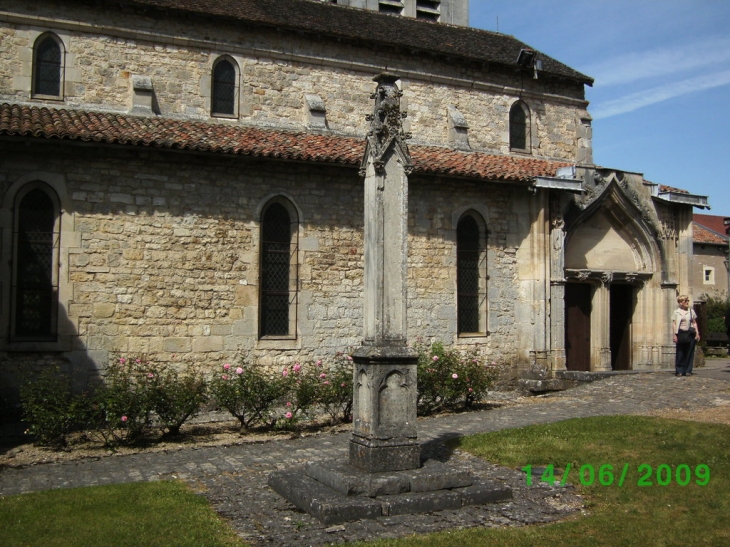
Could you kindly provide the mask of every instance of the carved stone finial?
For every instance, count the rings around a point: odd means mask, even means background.
[[[365,117],[370,123],[367,135],[368,147],[361,171],[367,161],[367,155],[371,156],[376,172],[382,175],[382,168],[385,154],[392,146],[396,147],[407,172],[412,168],[411,160],[405,142],[411,136],[403,131],[402,120],[408,115],[400,110],[400,100],[402,93],[396,83],[399,77],[388,73],[383,73],[373,79],[378,85],[376,91],[370,97],[375,100],[373,113]]]

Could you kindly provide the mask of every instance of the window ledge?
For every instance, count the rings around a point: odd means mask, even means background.
[[[71,340],[65,339],[60,339],[55,341],[43,340],[37,340],[25,339],[19,340],[3,341],[0,345],[0,350],[8,352],[21,352],[25,353],[46,352],[67,352],[72,350],[72,345]]]
[[[37,100],[52,101],[57,102],[61,102],[65,101],[63,96],[50,95],[36,94],[32,94],[30,99]]]
[[[468,341],[476,339],[487,339],[490,334],[489,332],[483,333],[485,332],[478,332],[476,333],[459,333],[457,336],[457,341]]]
[[[295,336],[287,337],[267,337],[260,338],[256,344],[256,350],[299,350],[302,348],[301,343],[301,339],[296,338]]]
[[[236,120],[240,117],[236,114],[229,114],[212,112],[211,115],[212,118],[221,119],[225,119]]]

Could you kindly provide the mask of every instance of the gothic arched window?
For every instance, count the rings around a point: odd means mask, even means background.
[[[530,151],[530,114],[527,106],[523,101],[518,101],[511,106],[509,117],[509,123],[510,149],[520,151]]]
[[[229,58],[224,57],[217,60],[213,68],[211,91],[211,115],[228,116],[235,116],[237,103],[237,71],[235,63]]]
[[[60,209],[58,199],[53,191],[41,183],[35,183],[19,194],[16,203],[15,213],[12,293],[11,336],[17,339],[55,339],[57,328],[59,248],[60,242]]]
[[[62,42],[54,35],[49,33],[40,36],[36,41],[34,48],[33,87],[33,94],[54,97],[62,97],[63,71],[63,49]]]
[[[457,225],[457,326],[458,334],[486,334],[487,330],[486,315],[487,311],[486,302],[487,276],[486,253],[486,226],[480,215],[474,211],[470,211],[462,216]]]
[[[296,218],[294,209],[277,200],[266,207],[262,216],[261,234],[260,287],[260,337],[269,336],[294,336],[296,332],[295,320],[296,314],[297,268],[297,241]]]

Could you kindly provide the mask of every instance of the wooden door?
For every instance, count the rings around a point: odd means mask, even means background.
[[[591,333],[590,324],[592,289],[591,284],[567,283],[565,294],[565,332],[566,364],[567,370],[582,371],[590,371],[590,339]]]
[[[634,291],[632,285],[612,284],[610,288],[610,336],[611,364],[613,370],[628,370],[632,369],[631,356],[631,326],[634,304]]]

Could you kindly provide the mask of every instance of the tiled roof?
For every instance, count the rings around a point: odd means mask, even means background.
[[[682,194],[690,194],[687,190],[675,188],[670,186],[664,185],[659,185],[659,191],[663,193],[669,192],[673,193]]]
[[[693,242],[695,243],[706,244],[721,245],[728,246],[728,237],[719,234],[694,221],[693,224]]]
[[[726,228],[724,221],[725,217],[716,215],[694,214],[693,217],[693,221],[697,224],[699,224],[719,234],[725,234]]]
[[[116,9],[120,5],[138,6],[147,10],[158,9],[170,14],[190,15],[196,18],[202,17],[233,20],[238,23],[251,24],[309,32],[319,37],[327,37],[359,43],[375,43],[383,45],[404,48],[409,51],[422,51],[452,58],[459,58],[506,65],[517,67],[516,61],[521,49],[533,49],[511,36],[468,27],[427,22],[408,17],[389,16],[372,11],[333,5],[329,3],[309,0],[100,0],[96,3],[107,3],[110,9]],[[572,79],[584,84],[592,85],[593,79],[540,52],[538,58],[542,60],[542,72]]]
[[[113,113],[105,113],[5,104],[0,105],[0,136],[40,138],[104,143],[190,151],[341,165],[358,168],[365,148],[365,140],[359,138],[257,128],[231,124],[195,122],[156,117],[139,117]],[[529,183],[537,176],[555,176],[557,169],[571,164],[565,162],[458,151],[446,148],[423,146],[409,146],[415,173],[479,179],[492,181]]]

